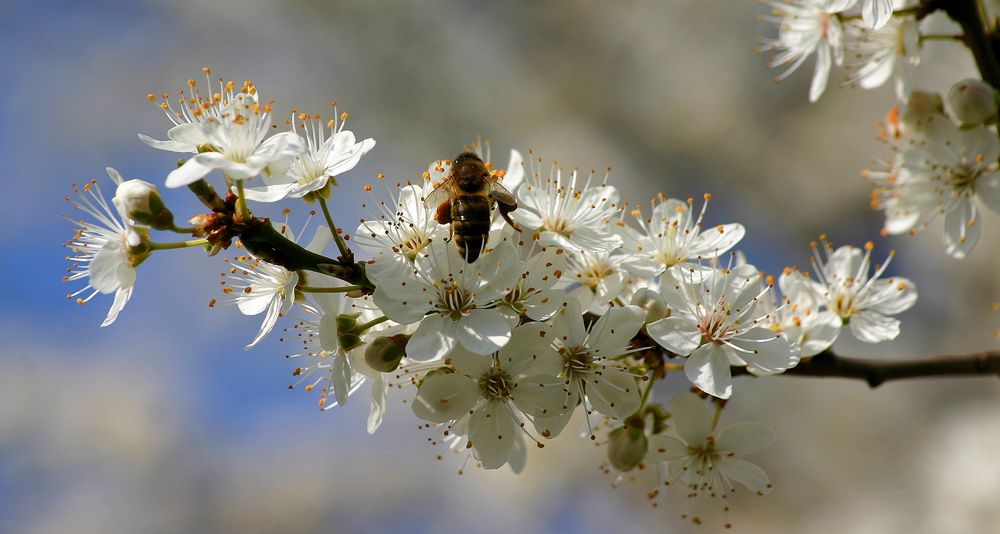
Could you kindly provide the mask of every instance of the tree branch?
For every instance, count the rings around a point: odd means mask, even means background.
[[[792,376],[819,377],[832,377],[864,380],[872,389],[888,381],[904,379],[951,376],[974,376],[995,375],[1000,377],[1000,351],[986,351],[965,355],[950,355],[916,359],[894,360],[879,360],[845,357],[839,356],[828,350],[813,357],[804,359],[795,367],[782,374]],[[749,375],[745,367],[732,368],[734,375]]]

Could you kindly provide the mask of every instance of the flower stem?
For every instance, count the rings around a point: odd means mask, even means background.
[[[711,422],[711,429],[714,433],[718,425],[722,412],[724,408],[724,402],[715,403],[716,409],[713,418]]]
[[[237,206],[237,210],[241,218],[247,220],[251,218],[251,215],[246,203],[245,195],[244,180],[236,180],[235,183],[238,191]]]
[[[364,332],[372,327],[387,321],[390,319],[386,316],[382,316],[357,326],[356,329],[359,332]]]
[[[961,34],[922,34],[918,37],[921,42],[928,41],[956,41],[961,42],[965,40],[965,36]]]
[[[180,242],[160,243],[149,243],[150,248],[153,250],[163,250],[185,248],[199,246],[203,246],[208,244],[208,240],[204,238],[199,238]]]
[[[347,285],[349,286],[331,287],[300,286],[296,288],[299,291],[310,293],[347,293],[364,289],[362,286],[356,285]]]
[[[640,407],[640,409],[645,406],[649,398],[656,380],[650,377],[647,384],[642,393]]]
[[[179,227],[173,224],[169,230],[176,233],[185,234],[190,234],[196,231],[198,228],[190,227]]]
[[[349,262],[353,262],[353,252],[347,247],[346,243],[338,231],[327,205],[326,200],[320,196],[319,201],[320,205],[327,223],[333,235],[339,251],[343,260]]]

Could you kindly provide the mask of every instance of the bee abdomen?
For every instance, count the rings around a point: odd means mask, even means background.
[[[454,198],[451,205],[452,225],[455,243],[461,255],[470,263],[475,261],[479,256],[486,243],[490,227],[490,201],[487,196],[477,195],[462,195]]]

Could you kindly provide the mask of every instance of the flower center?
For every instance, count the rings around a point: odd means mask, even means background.
[[[493,367],[479,378],[478,385],[484,397],[491,400],[506,400],[510,398],[513,390],[516,386],[516,383],[508,373],[499,367]]]
[[[568,378],[589,373],[594,369],[594,358],[585,347],[564,347],[558,350],[564,359],[564,370]]]
[[[462,317],[468,315],[475,307],[473,301],[474,295],[466,292],[461,288],[454,285],[448,285],[444,290],[439,293],[438,311],[443,315],[447,315],[452,319],[457,321]]]
[[[572,231],[567,220],[562,217],[551,219],[547,217],[543,219],[543,228],[550,231],[554,232],[567,238],[571,236]]]
[[[698,327],[705,341],[710,342],[720,343],[732,337],[735,331],[735,327],[727,322],[728,312],[716,310],[702,317],[699,322]]]

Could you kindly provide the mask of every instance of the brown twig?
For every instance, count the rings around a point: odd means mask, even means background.
[[[874,388],[888,381],[904,379],[952,376],[983,376],[994,375],[1000,377],[1000,351],[986,351],[965,355],[947,355],[916,359],[894,360],[881,360],[854,358],[839,356],[828,350],[813,357],[805,359],[796,366],[782,374],[789,376],[821,377],[831,377],[863,380]],[[748,375],[746,368],[733,368],[733,375]]]

